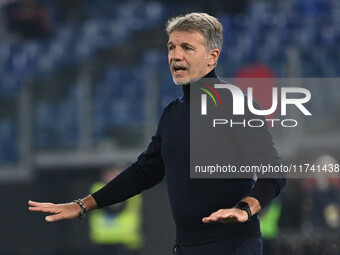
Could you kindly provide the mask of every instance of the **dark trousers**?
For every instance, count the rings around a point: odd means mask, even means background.
[[[96,245],[94,251],[90,254],[103,255],[138,255],[139,253],[140,252],[136,251],[129,250],[122,245]]]
[[[175,245],[173,250],[173,254],[178,255],[262,255],[263,246],[262,245],[262,240],[259,236],[258,238],[227,239],[215,242],[205,244],[191,245]]]

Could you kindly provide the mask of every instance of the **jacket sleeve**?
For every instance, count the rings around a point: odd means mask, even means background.
[[[165,175],[165,171],[163,161],[161,154],[161,137],[160,133],[161,119],[156,133],[152,138],[152,140],[147,149],[138,158],[136,162],[131,165],[115,178],[108,183],[103,188],[92,194],[93,197],[97,203],[98,208],[100,208],[114,204],[123,201],[140,193],[144,190],[152,187],[161,182]]]
[[[242,164],[250,166],[253,165],[269,164],[273,166],[282,164],[282,161],[277,151],[274,146],[273,138],[268,128],[267,122],[263,116],[259,116],[252,114],[246,106],[246,112],[244,118],[247,123],[251,119],[261,119],[264,124],[262,127],[250,127],[248,126],[235,128],[234,132],[236,141],[242,154],[244,161]],[[273,178],[267,178],[259,173],[257,174],[258,178],[249,196],[256,198],[260,203],[261,207],[263,208],[274,198],[280,193],[281,189],[285,186],[286,182],[285,176],[281,173]],[[261,109],[255,99],[253,103],[255,108]]]

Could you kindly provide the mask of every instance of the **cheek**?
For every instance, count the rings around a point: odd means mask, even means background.
[[[201,59],[197,61],[192,65],[192,69],[191,72],[195,74],[199,74],[204,70],[206,65],[206,61],[205,61]]]

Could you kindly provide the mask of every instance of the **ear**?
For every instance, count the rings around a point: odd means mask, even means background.
[[[220,54],[220,51],[219,50],[215,48],[215,49],[210,50],[209,55],[208,54],[209,59],[208,66],[215,66],[216,63]]]

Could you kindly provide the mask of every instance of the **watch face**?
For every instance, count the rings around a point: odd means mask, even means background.
[[[251,211],[248,203],[244,202],[239,202],[236,207],[247,212],[248,216],[248,220],[250,219],[251,215]]]
[[[249,208],[249,207],[248,203],[244,202],[240,202],[238,205],[240,209],[242,209]]]

